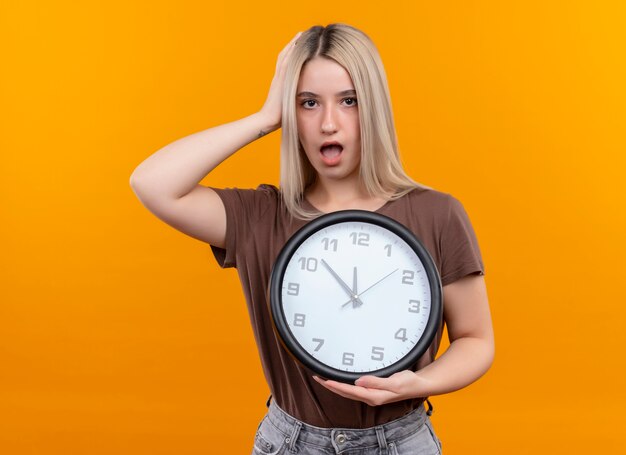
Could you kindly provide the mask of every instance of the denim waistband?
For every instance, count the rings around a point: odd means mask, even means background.
[[[378,426],[360,429],[348,428],[322,428],[307,424],[293,417],[280,408],[272,398],[268,411],[267,417],[273,425],[288,437],[289,446],[293,447],[297,442],[314,445],[318,447],[333,450],[337,453],[356,448],[380,447],[382,449],[387,449],[387,440],[395,440],[400,439],[413,433],[423,425],[428,417],[426,410],[422,405],[405,415],[397,419]]]

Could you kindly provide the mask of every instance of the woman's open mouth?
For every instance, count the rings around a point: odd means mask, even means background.
[[[343,150],[343,146],[337,142],[333,142],[322,146],[320,150],[322,160],[325,164],[330,166],[335,165],[339,162],[341,158],[341,154]]]

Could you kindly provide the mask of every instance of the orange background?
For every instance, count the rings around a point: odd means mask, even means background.
[[[402,156],[408,172],[417,180],[460,198],[471,218],[482,250],[496,338],[496,359],[488,374],[463,390],[434,398],[433,423],[447,454],[616,453],[624,449],[624,299],[619,287],[624,277],[626,192],[622,185],[626,161],[626,9],[624,2],[543,1],[381,2],[343,1],[238,3],[197,1],[89,2],[4,0],[0,6],[1,78],[0,190],[2,249],[0,324],[0,452],[4,454],[167,454],[248,453],[268,395],[235,269],[220,270],[206,245],[167,226],[143,207],[128,184],[133,168],[158,149],[183,136],[246,116],[262,108],[273,75],[278,53],[295,33],[312,25],[346,22],[366,31],[378,46],[388,75]],[[278,131],[247,146],[201,182],[206,185],[252,187],[264,182],[278,184]]]

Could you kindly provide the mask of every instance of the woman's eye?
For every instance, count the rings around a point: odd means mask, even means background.
[[[315,103],[318,101],[311,99],[302,102],[301,105],[306,108],[310,108],[314,107]],[[346,104],[351,107],[357,105],[357,99],[352,97],[351,98],[347,98],[343,99],[343,101],[348,103]],[[313,103],[314,104],[309,104],[309,103]]]

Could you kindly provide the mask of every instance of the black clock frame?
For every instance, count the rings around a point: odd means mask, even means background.
[[[286,350],[299,362],[324,378],[331,379],[346,383],[352,383],[362,375],[373,375],[381,377],[388,377],[394,373],[408,369],[421,357],[431,344],[442,322],[443,309],[441,280],[435,264],[430,254],[421,242],[409,229],[399,222],[379,213],[362,210],[342,210],[322,215],[311,221],[295,232],[282,248],[273,266],[270,278],[270,297],[269,308],[274,329]],[[365,372],[348,372],[328,366],[309,354],[300,344],[289,328],[282,306],[282,296],[283,280],[286,268],[292,256],[302,243],[316,232],[329,226],[345,222],[364,222],[380,226],[394,233],[407,243],[418,256],[424,266],[430,284],[431,300],[429,317],[425,329],[421,338],[406,356],[396,362],[381,369]]]

